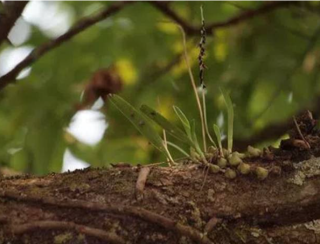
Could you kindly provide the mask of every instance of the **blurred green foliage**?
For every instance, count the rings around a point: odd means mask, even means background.
[[[94,166],[106,166],[110,163],[118,161],[137,163],[150,163],[164,159],[135,129],[114,107],[107,103],[106,119],[109,125],[103,138],[96,146],[83,145],[65,132],[75,112],[75,106],[79,101],[85,84],[96,70],[116,64],[121,69],[120,74],[124,80],[121,96],[137,108],[142,104],[146,104],[163,114],[172,122],[179,125],[172,108],[173,104],[185,111],[188,118],[196,119],[196,127],[200,130],[200,123],[196,103],[183,59],[175,63],[171,69],[161,72],[171,62],[181,56],[182,48],[181,36],[178,29],[167,21],[171,20],[147,2],[138,2],[127,6],[114,16],[91,27],[35,62],[29,76],[5,88],[0,95],[0,163],[20,171],[38,174],[61,170],[64,153],[67,147],[76,155]],[[208,120],[210,125],[216,122],[223,109],[223,99],[219,91],[219,86],[230,92],[235,108],[235,123],[234,138],[247,138],[271,123],[279,123],[303,108],[316,106],[312,103],[320,91],[319,72],[320,45],[319,40],[320,14],[312,8],[319,10],[319,4],[316,2],[303,5],[281,8],[231,26],[217,29],[214,36],[207,36],[205,64],[208,68],[205,73],[205,80],[208,88],[207,99]],[[203,7],[206,23],[224,21],[246,10],[258,8],[265,2],[174,2],[169,5],[174,11],[192,25],[200,26],[200,3]],[[113,2],[60,2],[60,8],[71,10],[74,22],[104,8]],[[199,36],[188,36],[188,44],[194,75],[199,74],[197,61]],[[32,26],[32,32],[28,41],[22,44],[36,47],[49,39],[36,26]],[[0,53],[8,48],[9,44],[0,46]],[[179,157],[179,152],[173,152],[174,157]],[[173,143],[180,143],[172,138]]]

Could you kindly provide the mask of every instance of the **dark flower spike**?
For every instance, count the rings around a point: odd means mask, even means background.
[[[205,23],[204,19],[202,6],[200,7],[201,13],[202,24],[201,31],[201,39],[199,43],[200,52],[198,58],[199,62],[199,66],[200,72],[199,71],[200,84],[204,90],[206,87],[204,81],[204,75],[203,77],[204,71],[204,70],[206,67],[204,63],[203,58],[205,55],[206,34]]]

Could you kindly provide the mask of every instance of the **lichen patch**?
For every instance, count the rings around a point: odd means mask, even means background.
[[[295,173],[292,177],[288,179],[288,182],[291,183],[302,186],[306,178],[310,178],[312,177],[319,176],[320,174],[320,158],[314,157],[313,157],[308,160],[303,161],[294,164],[295,172]]]

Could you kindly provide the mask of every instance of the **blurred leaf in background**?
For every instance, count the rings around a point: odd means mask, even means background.
[[[208,122],[226,128],[221,116],[224,106],[219,86],[231,92],[235,110],[234,146],[242,147],[237,142],[251,142],[252,137],[257,146],[276,142],[285,132],[265,138],[254,138],[259,133],[272,125],[280,126],[301,110],[308,109],[320,112],[319,104],[315,102],[320,97],[319,72],[320,45],[319,41],[320,5],[314,2],[277,3],[279,2],[177,2],[163,3],[160,8],[156,3],[137,2],[123,6],[118,12],[83,31],[37,60],[20,74],[15,85],[9,85],[0,92],[0,163],[18,171],[39,174],[62,170],[63,165],[80,159],[93,166],[105,166],[118,161],[144,164],[164,160],[163,156],[151,146],[119,112],[109,104],[108,100],[98,95],[94,104],[79,107],[85,96],[85,90],[96,71],[113,68],[122,81],[122,87],[116,91],[137,109],[142,103],[157,109],[171,122],[180,127],[172,109],[172,105],[179,106],[188,118],[198,120],[198,112],[182,54],[181,35],[173,23],[175,18],[162,9],[170,9],[184,22],[188,40],[188,51],[191,56],[194,75],[199,73],[197,58],[200,35],[200,7],[202,3],[207,28],[215,24],[213,31],[208,31],[205,62],[208,67],[204,75],[208,89],[207,99]],[[45,42],[58,37],[70,29],[80,19],[93,15],[115,4],[114,2],[41,2],[31,1],[26,7],[21,17],[8,35],[12,45],[7,42],[0,45],[0,76],[5,74],[34,49]],[[180,157],[179,152],[173,151],[173,157]],[[273,5],[262,11],[268,3]],[[174,138],[169,138],[172,142],[177,143]],[[72,160],[66,154],[75,156]],[[95,94],[102,92],[97,88]],[[75,130],[75,123],[80,123]],[[70,132],[71,138],[65,135]],[[242,17],[232,22],[238,16]]]

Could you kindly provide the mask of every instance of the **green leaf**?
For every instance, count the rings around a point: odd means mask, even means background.
[[[232,151],[233,143],[233,131],[234,115],[233,104],[229,95],[221,88],[220,89],[220,90],[222,94],[227,108],[228,118],[228,150],[231,154]]]
[[[62,131],[58,123],[55,125],[47,123],[46,125],[39,125],[32,127],[30,127],[28,132],[27,132],[25,144],[25,150],[30,153],[32,167],[35,174],[42,174],[54,171],[56,172],[61,170],[63,159],[63,155],[65,150],[64,143],[62,139]]]
[[[190,155],[182,149],[182,148],[175,144],[171,142],[167,141],[167,145],[168,145],[174,148],[179,151],[184,155],[187,157],[191,156]]]
[[[195,125],[195,121],[194,119],[190,121],[190,128],[192,141],[194,142],[196,151],[200,154],[200,156],[204,157],[204,155],[201,149],[200,148],[197,138],[196,134]]]
[[[148,120],[144,117],[142,113],[137,110],[126,101],[124,99],[117,95],[113,94],[108,96],[111,102],[136,128],[140,133],[144,136],[159,150],[165,153],[164,147],[163,145],[163,141],[156,131],[152,126]]]
[[[140,110],[155,122],[164,129],[171,135],[183,142],[187,143],[191,146],[194,147],[194,144],[189,138],[181,129],[174,125],[170,122],[164,117],[159,113],[148,106],[146,105],[142,105],[140,108]]]
[[[179,107],[175,106],[173,106],[173,108],[178,117],[182,123],[183,126],[185,130],[187,135],[188,135],[189,139],[193,141],[191,130],[190,122],[189,121],[185,115]]]
[[[10,167],[15,170],[19,172],[26,172],[28,168],[28,165],[30,160],[28,152],[24,149],[21,149],[13,154],[10,160]]]
[[[222,152],[222,148],[221,137],[220,128],[215,124],[214,123],[213,128],[215,133],[218,143],[220,149]]]

